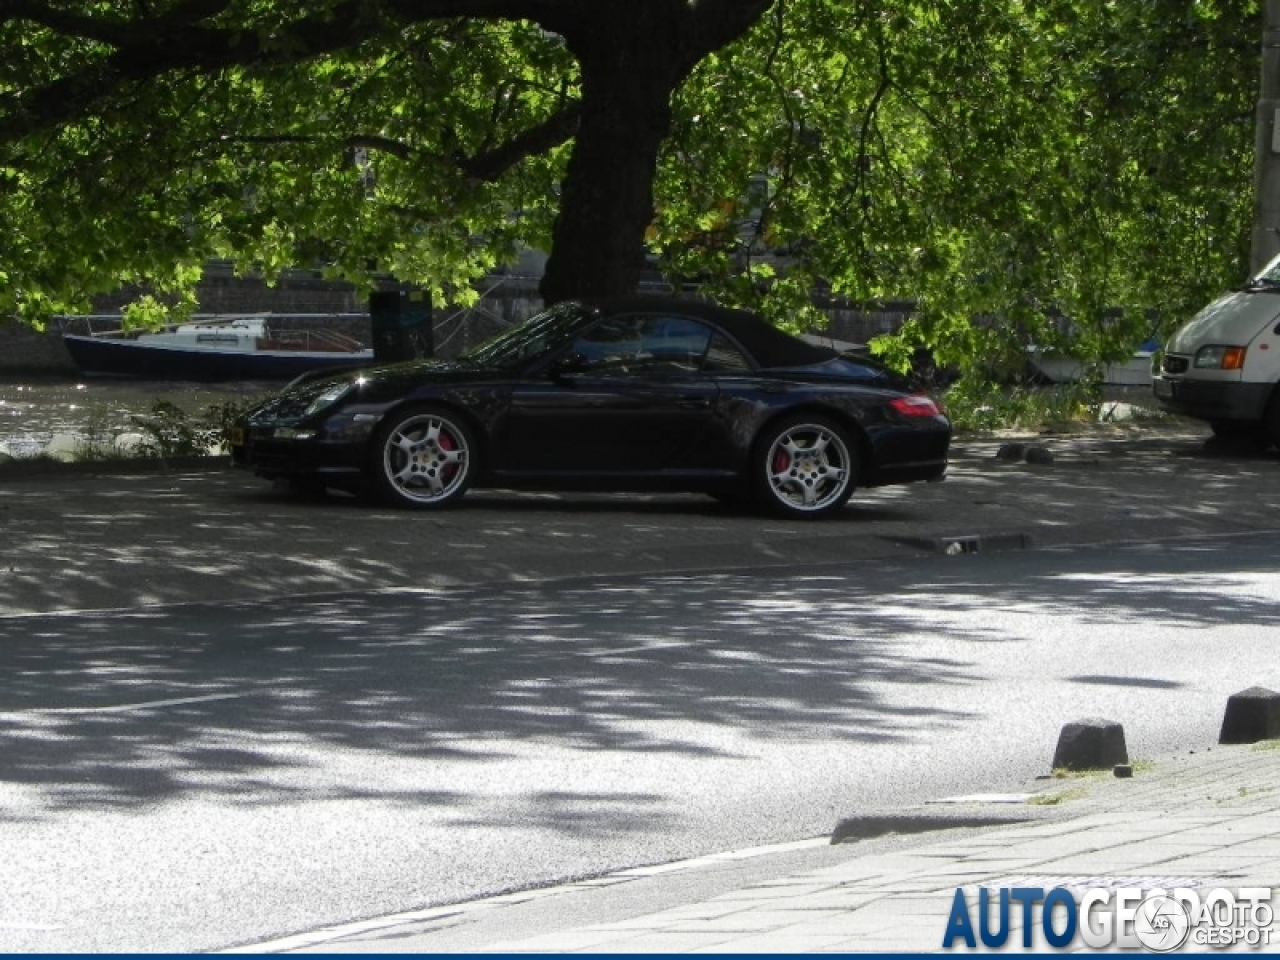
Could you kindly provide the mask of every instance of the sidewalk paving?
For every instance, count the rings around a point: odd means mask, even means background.
[[[522,905],[551,912],[558,896],[608,890],[635,878],[661,876],[661,867],[460,905],[402,914],[243,948],[243,952],[422,952],[466,950],[507,953],[663,953],[934,952],[942,950],[956,888],[965,887],[977,927],[976,887],[1066,887],[1079,894],[1090,888],[1192,889],[1202,898],[1214,889],[1280,888],[1280,740],[1249,746],[1222,746],[1138,765],[1131,780],[1103,772],[1039,779],[1022,793],[951,799],[899,812],[905,828],[918,817],[951,816],[960,825],[985,816],[1012,821],[979,829],[944,830],[922,843],[870,850],[860,857],[856,843],[843,863],[790,873],[714,896],[606,922],[568,925],[532,936],[503,937],[502,913]],[[1021,907],[1014,903],[1007,950],[1021,950]],[[458,937],[461,930],[483,918],[489,936]],[[701,858],[700,863],[671,865],[671,871],[707,866],[717,858]],[[1265,929],[1280,946],[1280,926],[1273,917]],[[964,941],[956,939],[953,950],[965,951]],[[1072,949],[1088,950],[1076,937]],[[1185,950],[1204,950],[1188,941]]]
[[[960,438],[954,446],[946,482],[858,490],[848,509],[821,523],[799,523],[728,510],[699,495],[565,495],[476,490],[456,510],[416,515],[336,497],[321,504],[286,495],[255,477],[220,465],[137,475],[111,463],[90,474],[77,469],[29,475],[0,471],[0,614],[16,615],[71,610],[106,610],[230,598],[245,601],[394,589],[434,589],[607,574],[624,576],[748,568],[788,571],[811,565],[886,562],[944,551],[955,542],[981,551],[1245,534],[1280,529],[1280,453],[1212,450],[1202,431],[1173,426],[1100,429],[1068,435],[1020,438],[1046,447],[1055,460],[1047,465],[998,459],[997,453],[1010,438]]]

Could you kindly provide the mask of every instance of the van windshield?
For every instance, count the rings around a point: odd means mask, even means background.
[[[1244,286],[1246,290],[1280,291],[1280,255],[1269,263]]]

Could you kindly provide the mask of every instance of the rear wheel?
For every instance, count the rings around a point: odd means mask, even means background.
[[[819,415],[800,415],[781,420],[766,427],[755,444],[751,461],[752,483],[758,502],[774,514],[800,518],[815,518],[826,515],[844,506],[854,489],[856,470],[852,443],[845,429],[833,420]]]
[[[462,497],[470,485],[475,466],[475,442],[470,428],[455,414],[434,408],[416,408],[394,415],[379,432],[375,452],[374,483],[381,497],[396,506],[414,508],[440,508],[454,503]]]

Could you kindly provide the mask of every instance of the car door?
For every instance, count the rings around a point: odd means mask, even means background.
[[[514,388],[501,433],[498,467],[501,472],[587,475],[650,474],[666,470],[695,469],[709,431],[715,428],[717,385],[700,369],[713,331],[700,321],[677,316],[628,314],[604,318],[582,334],[542,371]]]

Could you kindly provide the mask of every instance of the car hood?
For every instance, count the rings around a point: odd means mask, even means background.
[[[333,386],[346,383],[355,383],[365,390],[377,392],[380,388],[427,382],[449,382],[467,379],[486,379],[498,377],[500,373],[458,361],[427,359],[365,367],[351,368],[338,372],[311,377],[300,378],[284,388],[280,396],[285,397],[318,395]]]
[[[1280,299],[1275,293],[1254,291],[1237,291],[1220,297],[1197,313],[1190,321],[1177,331],[1169,341],[1167,349],[1168,353],[1189,354],[1207,344],[1248,345],[1260,331],[1280,317]]]
[[[299,418],[311,412],[311,404],[336,387],[355,386],[345,397],[367,403],[378,403],[396,399],[410,388],[426,384],[495,379],[501,374],[456,361],[422,360],[370,367],[355,368],[298,378],[275,395],[259,404],[248,413],[250,419],[286,420]]]
[[[402,385],[408,383],[457,381],[461,379],[484,378],[498,375],[496,371],[489,371],[474,365],[458,361],[427,359],[373,367],[355,371],[359,382],[373,386],[388,385]]]

